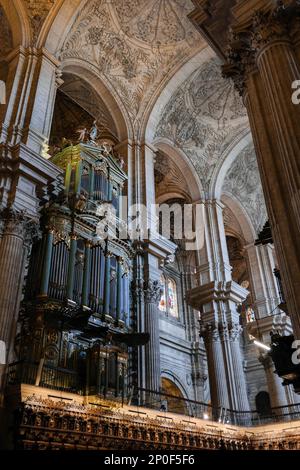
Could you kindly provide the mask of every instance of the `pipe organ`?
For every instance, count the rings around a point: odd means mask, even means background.
[[[130,290],[132,263],[134,253],[129,240],[122,240],[117,237],[105,237],[98,230],[100,223],[105,224],[103,205],[111,205],[118,219],[120,199],[127,177],[118,158],[111,150],[92,144],[81,144],[74,146],[68,146],[52,158],[53,162],[65,171],[64,190],[44,206],[42,221],[43,236],[33,247],[29,264],[21,318],[19,358],[23,366],[21,373],[29,376],[31,382],[67,391],[75,391],[83,394],[90,393],[119,396],[124,395],[126,386],[128,346],[132,346],[130,341],[131,335],[136,339],[137,334],[133,331],[130,310]],[[103,231],[109,234],[110,227],[108,222]]]

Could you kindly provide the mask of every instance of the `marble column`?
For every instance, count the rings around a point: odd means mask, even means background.
[[[12,210],[6,210],[1,215],[4,221],[3,234],[0,243],[0,339],[4,344],[7,361],[10,346],[9,342],[12,330],[14,327],[13,323],[17,321],[16,314],[19,300],[18,297],[19,288],[23,278],[23,270],[24,266],[23,259],[24,246],[25,226],[26,220],[23,213],[19,213]],[[5,369],[5,363],[0,366],[0,392],[1,394],[3,383],[3,376]]]
[[[285,388],[282,384],[282,380],[275,372],[274,365],[271,357],[265,354],[260,354],[259,359],[264,368],[266,375],[268,388],[268,392],[270,397],[271,407],[274,408],[278,407],[287,406],[288,402],[286,393]],[[277,414],[283,414],[285,410],[275,410]]]
[[[228,331],[228,337],[230,346],[231,354],[231,366],[230,370],[234,383],[234,387],[232,391],[232,402],[234,405],[234,409],[245,412],[250,411],[249,401],[248,396],[244,370],[243,363],[243,359],[241,351],[240,340],[242,331],[242,327],[236,323],[234,324],[229,324]],[[247,419],[247,416],[243,417],[243,418]]]
[[[161,373],[160,364],[160,352],[159,329],[159,319],[158,304],[161,294],[160,282],[156,280],[149,280],[145,283],[144,290],[144,322],[145,320],[144,328],[144,332],[149,333],[150,339],[145,348],[145,385],[148,390],[158,392],[160,389],[160,377]]]
[[[250,3],[246,12],[240,4],[235,9],[236,20],[226,64],[224,68],[225,76],[232,77],[244,100],[248,113],[259,165],[261,178],[266,199],[267,207],[284,288],[288,310],[292,320],[295,336],[300,338],[300,218],[300,166],[299,162],[300,140],[299,126],[300,118],[300,106],[293,102],[293,83],[300,78],[299,46],[300,40],[298,19],[300,8],[298,1],[284,0],[280,6],[278,2],[269,2],[268,8],[251,8]]]
[[[203,234],[198,243],[199,248],[197,272],[199,276],[198,285],[188,292],[187,299],[191,306],[201,311],[201,319],[202,329],[215,324],[214,341],[205,341],[208,359],[208,367],[212,391],[211,390],[212,405],[216,407],[223,406],[238,411],[248,411],[249,407],[246,390],[246,381],[243,366],[243,359],[239,342],[232,342],[233,325],[239,325],[239,314],[236,307],[247,297],[248,292],[232,280],[227,247],[223,217],[223,204],[217,200],[201,200],[203,219]],[[220,397],[222,393],[222,403]]]
[[[214,323],[211,323],[204,326],[201,333],[204,339],[207,355],[208,369],[210,388],[212,406],[216,409],[214,418],[218,419],[218,409],[222,407],[229,409],[229,398],[228,393],[226,371],[224,361],[224,357],[220,334],[219,333],[218,325]]]

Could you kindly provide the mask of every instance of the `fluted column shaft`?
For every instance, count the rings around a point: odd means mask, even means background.
[[[239,324],[233,324],[229,326],[228,336],[230,346],[231,354],[232,367],[229,369],[232,374],[234,383],[234,388],[232,392],[232,400],[234,409],[241,411],[250,411],[249,401],[248,399],[246,383],[244,370],[243,365],[243,358],[242,358],[240,342],[241,328]]]
[[[267,380],[268,390],[270,398],[271,406],[273,408],[284,406],[287,406],[288,404],[287,396],[285,391],[285,387],[282,386],[282,380],[274,371],[274,366],[273,362],[269,356],[265,355],[260,355],[259,360],[263,365],[265,372]]]
[[[160,353],[159,330],[159,321],[158,304],[160,297],[160,286],[158,281],[149,280],[146,284],[144,292],[145,294],[145,320],[144,329],[146,333],[149,333],[150,339],[145,348],[145,384],[147,389],[153,391],[159,391],[160,387],[160,376],[161,372],[160,365]]]
[[[209,379],[210,386],[211,402],[214,408],[224,407],[228,409],[229,407],[229,402],[226,373],[224,361],[224,357],[221,340],[217,325],[207,325],[202,333],[204,338],[207,355]]]
[[[16,313],[19,289],[22,279],[24,244],[24,226],[25,222],[23,216],[15,213],[8,213],[5,222],[2,238],[0,242],[0,341],[4,342],[6,353],[6,361],[8,357],[10,337],[14,324],[17,320]],[[2,388],[3,382],[4,364],[0,368],[0,393]]]

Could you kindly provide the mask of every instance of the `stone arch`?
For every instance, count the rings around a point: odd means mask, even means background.
[[[215,198],[220,199],[222,194],[222,189],[225,177],[228,171],[236,159],[239,155],[252,141],[252,136],[250,130],[251,129],[247,129],[239,136],[238,141],[235,140],[225,154],[221,157],[219,162],[215,169],[212,179],[210,187],[210,192]]]
[[[255,230],[249,216],[241,204],[234,196],[224,192],[221,196],[222,201],[234,214],[239,223],[242,233],[244,240],[247,244],[253,243],[257,237],[256,236]]]
[[[182,383],[178,376],[172,371],[165,369],[163,369],[161,374],[161,378],[163,378],[167,379],[171,382],[179,389],[181,394],[182,394],[183,398],[188,399],[188,393]]]
[[[13,42],[13,47],[16,47],[20,45],[27,47],[29,46],[31,38],[31,33],[30,26],[27,13],[24,6],[23,2],[20,0],[0,0],[0,5],[3,9],[11,30]]]
[[[167,155],[170,160],[174,162],[180,171],[183,177],[188,184],[191,200],[193,202],[199,201],[201,199],[201,195],[203,188],[199,177],[196,173],[190,161],[183,151],[179,149],[174,147],[173,143],[165,139],[159,139],[153,142],[156,149],[160,150]]]
[[[75,20],[79,10],[82,9],[89,0],[60,0],[48,16],[41,31],[38,43],[40,44],[44,44],[45,48],[53,55],[57,56],[68,33],[70,28]],[[61,34],[63,30],[64,34]]]
[[[106,106],[109,110],[115,123],[119,140],[122,141],[126,140],[132,136],[132,130],[130,121],[127,112],[118,99],[108,81],[104,79],[104,77],[100,76],[96,67],[94,67],[80,59],[68,59],[62,63],[61,68],[63,72],[76,76],[87,82],[101,98]]]
[[[190,404],[183,399],[187,399],[188,395],[180,380],[173,372],[165,370],[166,371],[162,371],[161,378],[161,389],[162,393],[166,393],[168,395],[172,395],[179,398],[178,400],[171,398],[166,397],[167,405],[167,410],[170,412],[174,412],[178,413],[183,414],[191,413]]]

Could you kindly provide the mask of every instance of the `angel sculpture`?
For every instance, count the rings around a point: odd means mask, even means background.
[[[77,139],[81,142],[84,142],[86,139],[88,133],[87,128],[82,128],[84,129],[80,129],[76,132],[79,134],[79,138]]]

